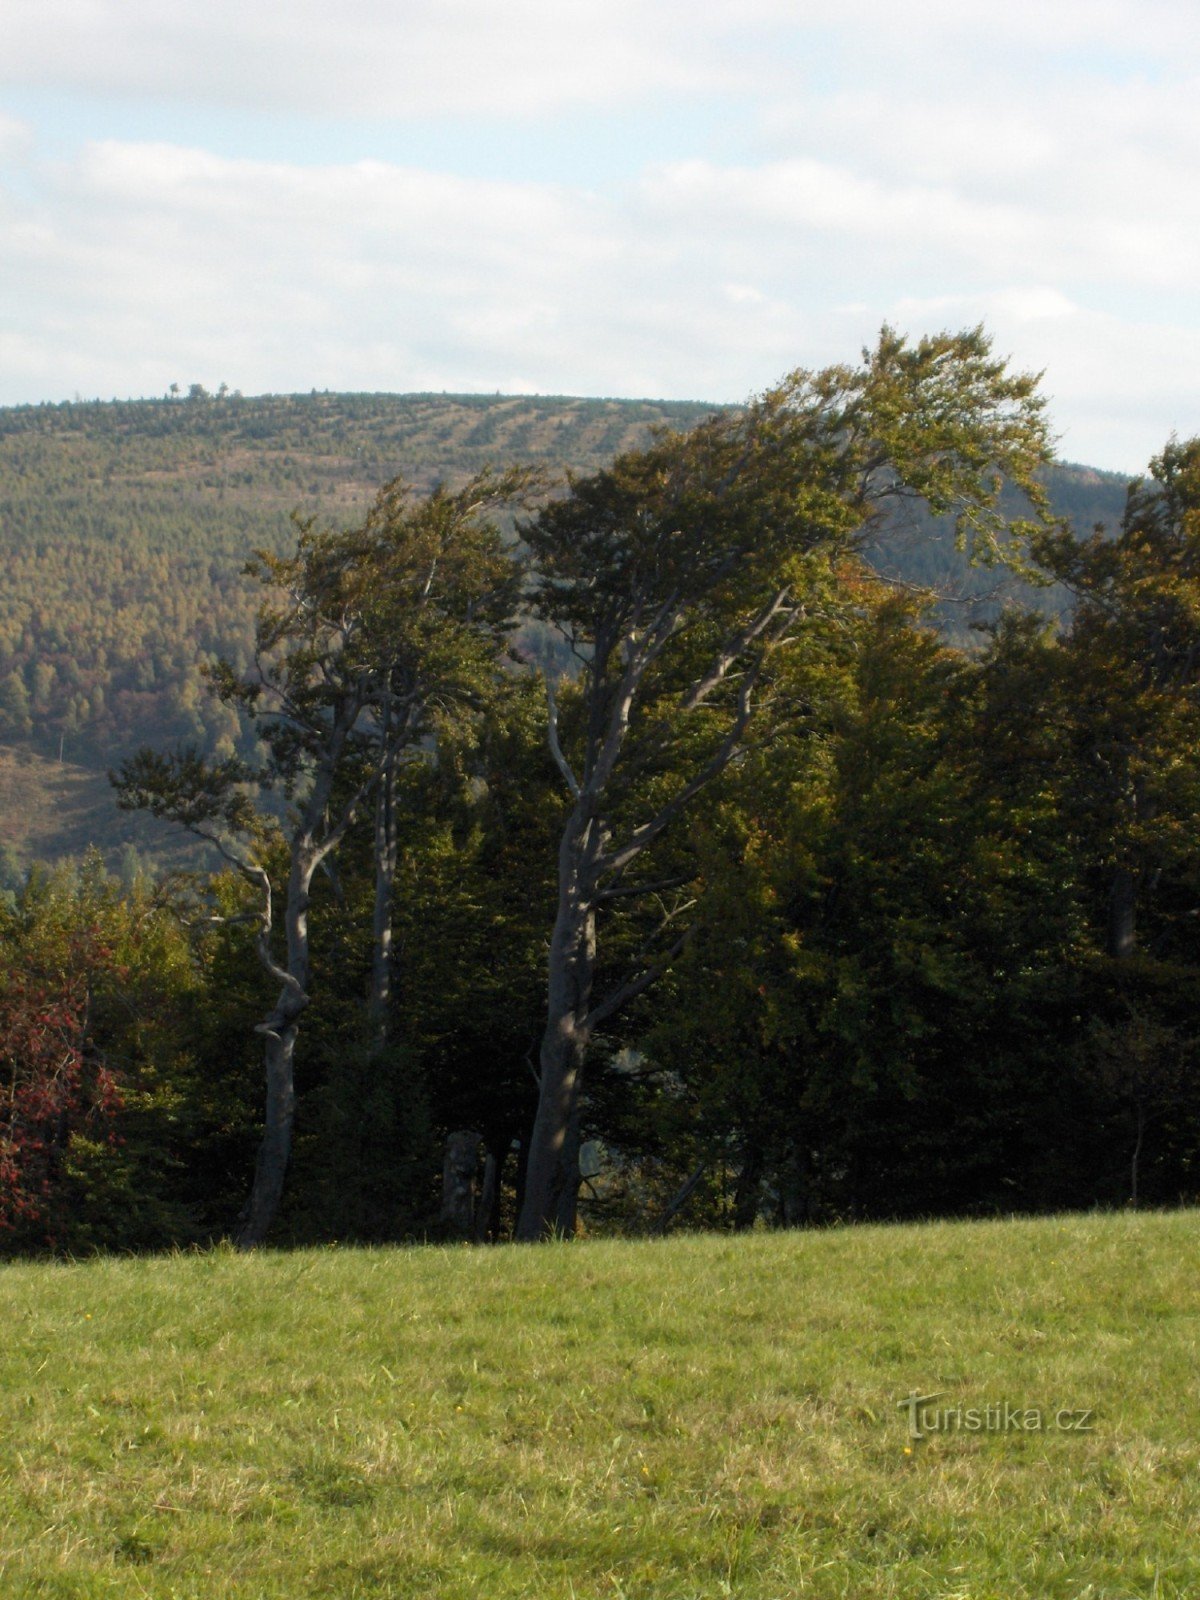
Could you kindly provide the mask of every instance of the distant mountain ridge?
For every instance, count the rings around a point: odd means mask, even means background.
[[[410,394],[209,395],[195,385],[187,397],[129,401],[91,401],[0,408],[0,544],[6,579],[0,590],[0,742],[39,761],[99,772],[140,743],[191,739],[214,751],[236,749],[243,734],[232,711],[210,703],[199,675],[200,663],[219,653],[246,664],[258,594],[240,570],[255,547],[282,548],[293,538],[292,510],[344,525],[360,515],[381,482],[402,473],[420,489],[465,476],[487,464],[521,460],[585,472],[646,441],[655,425],[686,429],[721,407],[703,403],[532,396]],[[1047,476],[1053,504],[1079,526],[1116,525],[1124,502],[1126,479],[1087,467],[1060,466]],[[914,582],[963,582],[963,564],[927,524],[920,524],[892,555],[893,569]],[[11,851],[54,852],[54,828],[29,829],[9,815],[2,831]],[[68,842],[75,847],[88,831],[74,813]],[[110,848],[117,842],[108,817],[97,833]]]

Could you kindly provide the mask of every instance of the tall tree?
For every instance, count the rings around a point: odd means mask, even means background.
[[[398,808],[401,763],[423,753],[432,737],[448,734],[461,741],[463,730],[496,696],[522,579],[521,567],[504,541],[497,514],[526,503],[542,486],[538,473],[515,467],[501,473],[483,470],[455,492],[438,485],[429,496],[418,497],[402,479],[393,480],[379,493],[361,529],[344,536],[344,555],[368,577],[362,598],[367,661],[373,687],[371,711],[377,772],[374,825],[375,892],[369,1013],[377,1046],[386,1043],[392,978],[394,900],[400,820]]]
[[[573,1232],[578,1181],[579,1096],[588,1044],[596,1030],[659,977],[686,940],[685,902],[665,902],[657,939],[604,994],[594,993],[600,913],[678,887],[678,874],[661,879],[646,862],[698,795],[740,755],[773,657],[798,633],[834,616],[841,604],[837,563],[857,549],[890,501],[912,497],[953,518],[958,539],[975,557],[996,561],[1046,517],[1045,496],[1034,474],[1050,453],[1035,377],[1009,374],[981,330],[923,339],[914,346],[887,328],[858,366],[794,373],[739,414],[714,417],[686,435],[664,434],[650,449],[621,456],[607,470],[573,482],[568,497],[545,508],[525,531],[539,575],[534,607],[562,630],[580,662],[580,683],[562,727],[551,685],[549,739],[572,802],[558,845],[558,902],[549,955],[547,1020],[541,1046],[539,1105],[531,1137],[520,1238]],[[997,504],[1003,478],[1025,491],[1033,520],[1010,525]]]
[[[253,1186],[237,1234],[246,1248],[263,1242],[279,1207],[292,1145],[295,1046],[301,1015],[309,1003],[312,971],[308,913],[314,876],[336,851],[373,787],[378,789],[373,975],[370,1008],[379,1030],[387,1010],[395,852],[396,765],[477,690],[496,661],[500,620],[512,599],[514,576],[496,521],[481,515],[526,487],[529,475],[484,473],[457,495],[439,491],[417,506],[401,480],[384,485],[362,527],[330,534],[301,521],[297,550],[285,558],[261,551],[249,568],[271,591],[257,619],[255,669],[243,676],[223,662],[210,674],[219,696],[255,720],[268,756],[258,771],[236,758],[207,762],[191,747],[166,756],[146,749],[124,764],[116,778],[120,804],[172,820],[213,843],[259,894],[257,954],[264,969],[280,986],[274,1007],[257,1027],[265,1043],[266,1121]],[[275,953],[273,866],[286,861],[282,956]],[[263,801],[273,789],[287,802],[284,817]]]

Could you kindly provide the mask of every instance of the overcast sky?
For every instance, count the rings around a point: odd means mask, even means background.
[[[1063,457],[1133,473],[1175,432],[1200,434],[1200,25],[1183,0],[663,0],[115,0],[0,0],[0,403],[162,394],[173,381],[261,392],[317,389],[490,391],[740,400],[792,368],[854,358],[885,320],[911,333],[983,321],[1019,367],[1042,369]]]

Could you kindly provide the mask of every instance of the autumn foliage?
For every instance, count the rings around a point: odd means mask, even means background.
[[[10,946],[0,956],[0,1230],[18,1230],[51,1245],[54,1241],[56,1203],[65,1159],[73,1137],[86,1130],[91,1135],[110,1126],[122,1100],[115,1075],[96,1054],[87,1035],[93,970],[112,954],[86,930],[71,936],[58,955],[31,967]]]

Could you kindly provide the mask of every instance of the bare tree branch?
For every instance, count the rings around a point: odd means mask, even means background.
[[[783,608],[790,591],[790,586],[784,586],[772,598],[759,614],[725,643],[709,671],[700,678],[685,695],[681,702],[682,709],[691,710],[700,705],[725,677],[733,663],[762,635]]]
[[[647,883],[617,884],[596,891],[592,898],[598,903],[602,903],[625,897],[631,897],[644,894],[655,894],[679,888],[689,881],[684,875]]]
[[[664,1234],[671,1223],[699,1184],[708,1167],[708,1158],[704,1158],[671,1199],[654,1224],[652,1231],[658,1234]]]
[[[700,770],[654,817],[634,830],[624,844],[599,856],[594,864],[597,876],[617,871],[626,866],[651,843],[685,808],[696,794],[727,766],[737,751],[751,715],[752,694],[762,666],[761,657],[748,672],[739,687],[738,705],[732,725],[722,743]]]
[[[688,928],[682,932],[660,959],[628,980],[595,1005],[588,1013],[582,1025],[589,1033],[662,977],[693,936],[694,929]]]
[[[557,701],[554,688],[548,673],[545,678],[548,707],[548,742],[553,757],[573,798],[579,800],[581,791],[579,783],[561,747],[558,730],[559,722]]]

